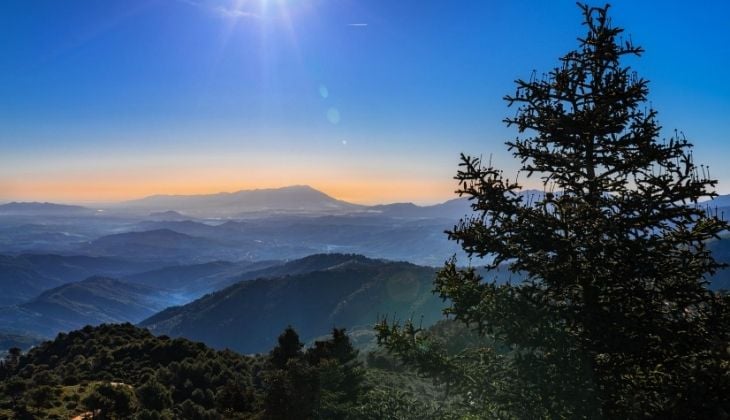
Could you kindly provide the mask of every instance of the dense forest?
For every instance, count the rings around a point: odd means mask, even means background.
[[[267,354],[246,356],[230,351],[216,351],[202,344],[185,339],[154,335],[130,324],[106,324],[59,335],[24,354],[15,347],[0,365],[0,418],[50,418],[65,419],[77,416],[100,419],[134,418],[139,419],[201,419],[246,418],[277,419],[306,418],[348,419],[448,417],[460,414],[457,402],[447,399],[443,388],[421,378],[387,353],[378,351],[362,355],[354,349],[344,330],[334,329],[329,337],[305,348],[294,329],[288,328],[279,336],[278,345]],[[455,350],[478,338],[454,323],[442,322],[433,327],[433,338]],[[448,407],[434,405],[434,399],[448,403]]]

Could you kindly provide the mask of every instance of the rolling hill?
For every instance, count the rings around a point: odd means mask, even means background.
[[[67,256],[48,254],[24,254],[16,256],[8,256],[0,255],[0,289],[4,292],[0,293],[0,306],[22,303],[35,297],[45,290],[67,283],[79,281],[94,275],[110,276],[115,277],[152,269],[156,264],[144,264],[112,258],[102,258],[83,256]]]
[[[205,296],[184,306],[169,308],[145,320],[140,324],[156,333],[198,340],[217,348],[230,348],[243,353],[261,352],[271,348],[283,328],[291,324],[305,341],[327,333],[333,326],[344,327],[350,330],[364,329],[372,334],[372,327],[379,315],[422,316],[424,325],[432,324],[441,318],[442,302],[431,293],[434,269],[406,263],[373,260],[358,256],[350,256],[343,261],[343,256],[312,256],[306,264],[318,264],[317,260],[341,259],[335,266],[329,261],[320,264],[329,268],[297,274],[239,282],[227,288]]]
[[[254,263],[244,262],[235,263],[224,261],[213,261],[199,264],[179,265],[169,266],[124,277],[120,280],[127,282],[171,291],[190,300],[197,298],[203,295],[220,289],[232,283],[234,278],[238,278],[242,273],[278,264],[272,261]]]
[[[374,261],[360,255],[332,253],[330,254],[317,254],[286,262],[276,261],[242,262],[234,263],[223,261],[217,261],[200,264],[170,266],[159,269],[123,277],[121,281],[140,284],[155,288],[159,288],[171,291],[179,296],[194,300],[206,294],[218,291],[238,282],[257,279],[282,277],[333,269],[350,263],[366,263]]]
[[[0,308],[0,330],[19,331],[50,337],[54,336],[59,332],[68,331],[88,325],[97,325],[103,323],[137,322],[168,306],[173,298],[168,293],[145,286],[130,284],[103,277],[92,277],[82,281],[66,284],[46,291],[28,302],[15,306]]]
[[[240,254],[234,250],[227,250],[225,245],[216,242],[209,239],[188,235],[168,229],[156,229],[145,231],[136,231],[103,236],[80,247],[78,251],[97,256],[110,256],[136,260],[159,261],[207,261],[213,259],[219,259],[227,256],[237,260]]]

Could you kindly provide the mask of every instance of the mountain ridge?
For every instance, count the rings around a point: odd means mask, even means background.
[[[116,207],[131,209],[143,209],[148,212],[155,211],[174,211],[192,215],[201,214],[224,216],[236,216],[265,211],[300,212],[339,212],[354,211],[365,207],[359,205],[336,199],[323,192],[306,185],[297,185],[285,187],[243,190],[210,194],[186,195],[173,195],[159,194],[119,203]]]
[[[282,328],[292,324],[306,342],[327,333],[333,324],[351,330],[358,328],[372,335],[372,326],[380,315],[411,314],[424,317],[424,326],[440,320],[444,303],[431,293],[435,268],[418,266],[410,263],[370,259],[362,256],[341,254],[335,256],[324,254],[304,262],[321,269],[314,271],[241,281],[221,290],[206,295],[186,305],[168,308],[139,323],[157,334],[183,337],[204,342],[216,348],[229,348],[246,353],[263,351],[271,347]],[[333,259],[318,265],[316,259]]]
[[[64,284],[44,291],[32,300],[15,306],[0,308],[0,330],[20,330],[48,337],[54,336],[59,332],[72,330],[88,325],[97,325],[102,323],[137,322],[165,308],[170,300],[170,296],[162,291],[145,285],[127,283],[107,277],[93,276],[81,281]]]
[[[18,202],[14,201],[0,205],[0,215],[90,215],[97,212],[92,209],[77,205],[62,204],[47,202]]]

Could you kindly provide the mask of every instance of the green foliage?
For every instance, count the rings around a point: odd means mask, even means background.
[[[518,107],[516,115],[504,121],[526,136],[507,143],[527,177],[539,175],[545,190],[543,194],[520,195],[521,186],[481,159],[462,155],[459,193],[470,197],[476,216],[462,220],[449,234],[471,256],[491,258],[487,268],[495,271],[504,265],[525,278],[518,284],[488,282],[472,268],[459,268],[452,258],[435,278],[435,291],[450,304],[445,313],[494,341],[452,355],[409,321],[402,325],[384,320],[378,326],[379,339],[390,350],[459,395],[472,414],[491,418],[636,418],[710,418],[730,415],[727,395],[730,390],[728,297],[708,291],[706,279],[723,266],[713,258],[706,244],[729,226],[697,203],[701,198],[715,196],[708,169],[693,163],[690,144],[680,133],[660,142],[656,111],[647,106],[648,83],[622,64],[624,57],[641,54],[642,49],[620,39],[622,29],[612,27],[605,8],[582,6],[587,35],[579,40],[579,48],[562,57],[560,66],[539,78],[517,81],[517,92],[505,100]]]
[[[288,326],[278,339],[278,344],[270,353],[270,363],[277,369],[284,369],[290,360],[294,359],[295,360],[301,358],[303,345],[299,339],[299,337],[295,330],[290,326]]]
[[[41,385],[32,388],[26,395],[27,403],[32,407],[34,407],[35,414],[40,414],[43,409],[47,409],[52,407],[52,401],[59,391],[55,388],[47,385]]]
[[[344,330],[335,328],[329,340],[315,342],[313,347],[304,352],[301,350],[303,346],[294,330],[290,326],[279,338],[279,345],[271,351],[270,365],[274,368],[267,372],[265,378],[266,393],[264,400],[264,417],[272,419],[309,418],[344,419],[351,413],[365,389],[364,382],[364,371],[357,359],[357,354]]]
[[[57,336],[55,340],[44,343],[26,353],[11,360],[10,378],[4,382],[0,395],[0,417],[2,417],[2,405],[6,400],[9,410],[29,406],[32,411],[39,406],[32,401],[36,393],[49,388],[57,389],[61,383],[64,394],[48,398],[51,403],[65,398],[83,403],[50,410],[65,416],[80,413],[91,406],[102,413],[109,412],[135,412],[143,417],[154,418],[153,412],[168,418],[188,399],[206,411],[215,411],[219,403],[215,397],[233,386],[248,387],[253,382],[252,367],[261,363],[258,359],[244,356],[228,351],[215,351],[201,344],[182,339],[172,339],[154,336],[145,330],[127,324],[90,327]],[[228,418],[238,416],[240,406],[223,404]],[[256,411],[250,391],[246,397],[249,402],[241,411],[250,413]]]
[[[289,419],[294,417],[307,418],[313,418],[319,394],[318,377],[316,368],[299,359],[291,359],[283,369],[279,369],[268,372],[265,379],[267,391],[264,399],[265,419]]]
[[[362,405],[358,406],[354,412],[352,417],[357,418],[375,420],[388,420],[392,419],[407,420],[417,420],[427,418],[435,418],[434,410],[424,406],[424,402],[415,398],[409,393],[399,390],[374,389],[370,391],[364,396]]]
[[[363,365],[358,361],[358,351],[354,349],[351,342],[344,329],[333,328],[331,339],[324,341],[316,341],[313,347],[308,350],[306,355],[310,363],[318,368],[320,392],[320,399],[317,411],[318,418],[345,418],[353,409],[354,405],[366,388]]]
[[[94,413],[94,417],[100,419],[121,419],[128,418],[135,410],[136,401],[134,395],[129,385],[117,383],[104,383],[95,387],[82,401],[83,405],[90,411]]]
[[[147,409],[155,411],[161,411],[171,407],[173,403],[172,396],[169,388],[163,385],[154,379],[152,379],[138,387],[135,391],[136,396],[140,406],[144,409]]]
[[[14,351],[8,361],[8,377],[0,386],[0,418],[67,418],[90,412],[98,419],[129,418],[148,419],[325,418],[349,418],[367,390],[363,368],[358,359],[358,354],[343,329],[334,329],[330,339],[315,342],[312,348],[304,349],[294,328],[287,328],[280,336],[279,345],[266,356],[243,356],[230,351],[215,351],[199,343],[165,337],[155,337],[147,331],[128,324],[89,327],[66,334],[59,334],[55,340],[43,343],[25,354]]]

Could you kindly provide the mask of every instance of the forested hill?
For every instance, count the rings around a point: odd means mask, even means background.
[[[8,357],[0,362],[0,418],[29,419],[50,418],[63,419],[85,417],[103,419],[183,419],[188,420],[325,418],[330,419],[354,419],[419,418],[419,413],[409,408],[409,401],[394,390],[403,388],[406,373],[379,369],[366,369],[344,330],[334,329],[330,337],[304,349],[295,331],[289,328],[280,334],[277,344],[267,354],[254,357],[244,356],[231,351],[216,351],[201,343],[155,335],[129,324],[106,324],[59,335],[24,354],[11,350]],[[388,359],[379,356],[378,363],[388,365]]]
[[[272,347],[280,331],[288,325],[294,326],[305,342],[324,334],[334,326],[344,327],[351,331],[359,330],[373,337],[372,326],[380,315],[422,318],[423,325],[429,325],[440,319],[443,302],[431,293],[434,269],[401,262],[387,262],[355,256],[327,269],[279,277],[240,282],[220,291],[205,296],[187,305],[170,308],[140,323],[155,333],[179,336],[202,341],[216,348],[229,348],[245,353],[262,352]],[[320,258],[332,259],[331,255]]]
[[[45,342],[20,357],[11,355],[0,367],[0,377],[4,385],[0,394],[0,418],[69,418],[95,408],[113,412],[120,418],[130,418],[133,411],[148,411],[145,418],[170,418],[155,416],[153,411],[175,410],[181,413],[188,413],[187,418],[216,418],[211,416],[218,413],[215,407],[216,395],[223,396],[227,387],[237,386],[244,390],[251,386],[251,370],[256,360],[230,352],[220,352],[187,340],[153,336],[147,331],[128,324],[86,327],[67,334],[59,334],[55,340]],[[245,406],[245,394],[241,392],[241,404]],[[225,410],[226,403],[221,403],[221,411]]]
[[[7,307],[0,307],[0,330],[11,331],[15,330],[52,338],[58,331],[68,331],[84,327],[86,325],[97,325],[103,323],[138,322],[167,307],[173,299],[168,292],[143,285],[126,283],[110,278],[95,276],[81,281],[68,283],[46,291],[35,298],[17,306]]]

